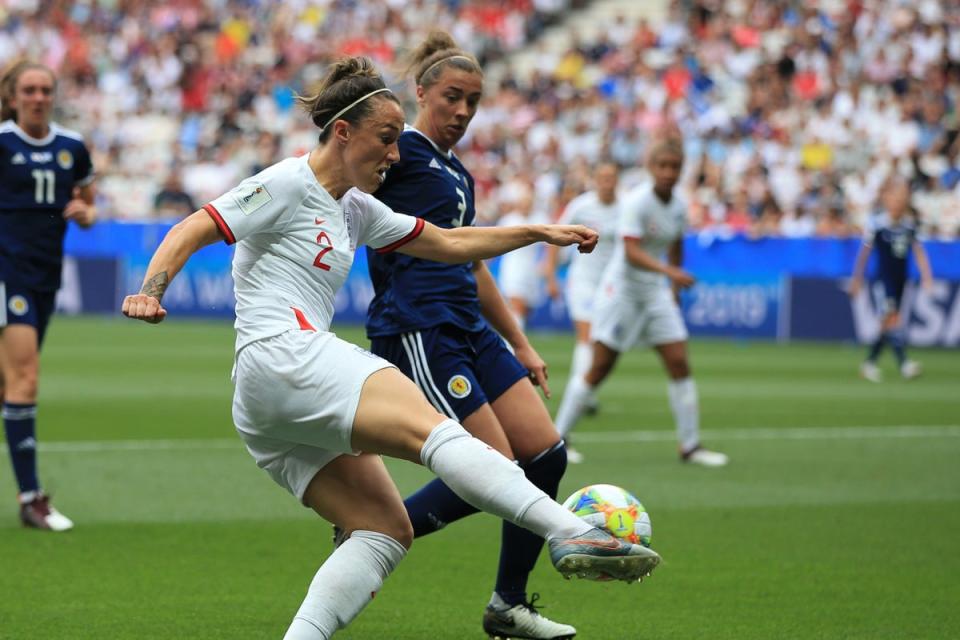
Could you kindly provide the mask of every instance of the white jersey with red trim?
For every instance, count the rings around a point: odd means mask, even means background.
[[[608,204],[601,201],[596,191],[589,191],[578,196],[569,202],[558,222],[562,224],[579,224],[587,226],[599,232],[599,238],[596,248],[590,253],[574,252],[567,277],[572,286],[585,286],[596,287],[614,252],[617,241],[617,232],[621,200],[619,196],[613,202]]]
[[[243,181],[235,188],[204,206],[230,244],[237,243],[232,270],[236,297],[236,350],[252,342],[299,328],[328,332],[333,316],[335,295],[345,281],[358,246],[367,245],[379,251],[391,251],[420,235],[424,224],[421,219],[395,212],[371,196],[354,187],[337,202],[317,181],[308,164],[308,156],[286,159]]]
[[[654,193],[652,185],[645,185],[636,188],[627,195],[622,204],[618,229],[618,241],[602,281],[601,287],[612,287],[632,297],[637,298],[647,296],[667,285],[667,278],[662,274],[630,265],[626,257],[623,240],[629,238],[642,240],[642,249],[657,259],[664,260],[668,248],[678,239],[682,237],[687,225],[687,206],[675,193],[666,204]]]

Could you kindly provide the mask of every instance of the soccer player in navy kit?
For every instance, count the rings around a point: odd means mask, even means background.
[[[508,457],[517,461],[530,481],[554,498],[567,463],[565,447],[533,385],[538,383],[547,394],[545,363],[531,346],[501,296],[484,262],[451,265],[397,254],[379,254],[368,250],[369,270],[376,294],[368,309],[366,328],[373,352],[395,364],[418,384],[439,412],[460,421],[468,431]],[[398,212],[414,213],[445,229],[474,224],[474,180],[452,151],[476,112],[482,93],[482,70],[474,57],[459,49],[448,34],[434,31],[411,55],[408,72],[416,81],[418,112],[415,124],[399,137],[400,161],[391,167],[383,184],[373,195]],[[527,581],[544,543],[541,538],[506,521],[503,526],[500,564],[495,589],[482,621],[485,631],[493,637],[571,639],[577,631],[571,626],[554,622],[538,614],[526,594]],[[404,501],[417,537],[427,534],[476,511],[437,479]]]
[[[872,382],[881,382],[882,376],[877,360],[885,344],[889,343],[895,354],[902,377],[909,379],[921,374],[920,364],[906,358],[904,329],[901,322],[900,306],[908,275],[908,260],[912,250],[921,276],[921,286],[928,290],[932,284],[932,276],[928,258],[923,246],[917,239],[915,226],[909,207],[909,187],[905,179],[896,176],[888,182],[881,195],[883,210],[867,231],[856,261],[850,289],[851,296],[856,296],[862,287],[866,265],[871,252],[875,249],[877,253],[877,275],[884,288],[884,314],[879,335],[870,348],[867,359],[861,364],[861,376]]]
[[[40,348],[54,307],[55,295],[60,285],[64,236],[68,220],[88,228],[95,220],[92,162],[82,137],[51,122],[56,80],[54,73],[43,65],[22,61],[11,68],[0,81],[2,108],[0,128],[0,357],[2,410],[6,439],[19,490],[20,518],[25,526],[54,531],[69,530],[74,524],[50,505],[49,497],[43,492],[37,476],[35,420]]]

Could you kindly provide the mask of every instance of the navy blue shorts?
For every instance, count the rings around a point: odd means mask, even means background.
[[[449,417],[462,421],[486,403],[493,402],[518,381],[528,376],[528,372],[507,348],[502,338],[488,327],[476,332],[468,332],[451,325],[442,325],[420,331],[385,337],[376,337],[371,340],[371,351],[394,364],[418,385],[435,408]]]
[[[42,343],[51,317],[54,310],[56,291],[38,291],[21,287],[0,281],[0,330],[7,326],[17,324],[26,324],[36,328],[38,336],[38,348]]]
[[[883,312],[888,313],[899,312],[906,283],[902,280],[884,279],[882,281],[884,289],[884,307]]]

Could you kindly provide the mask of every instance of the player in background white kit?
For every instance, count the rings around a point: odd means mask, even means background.
[[[681,460],[710,467],[722,466],[728,463],[727,455],[705,449],[700,445],[698,392],[690,370],[687,353],[687,332],[676,298],[679,290],[694,285],[694,277],[682,269],[682,245],[687,213],[686,205],[672,192],[680,176],[683,159],[682,143],[678,137],[663,137],[652,142],[648,163],[654,184],[636,188],[624,200],[621,211],[617,246],[603,276],[594,308],[591,335],[594,347],[592,365],[585,375],[573,378],[566,389],[555,422],[561,435],[570,433],[596,388],[611,372],[620,354],[641,342],[653,346],[660,356],[669,377],[668,394],[676,425]]]
[[[500,259],[498,278],[499,288],[515,318],[521,330],[525,329],[526,322],[530,311],[543,301],[543,285],[540,274],[540,259],[541,253],[539,245],[529,245],[506,254]],[[510,205],[507,211],[497,222],[498,226],[512,226],[535,223],[545,223],[548,217],[534,208],[533,186],[520,182],[508,186],[510,193],[505,196],[505,204]]]
[[[416,217],[398,214],[369,195],[383,182],[385,171],[400,158],[397,142],[404,125],[404,111],[367,58],[346,58],[332,67],[316,95],[300,99],[321,131],[318,145],[306,156],[281,160],[174,226],[153,255],[141,293],[125,297],[122,310],[129,317],[157,324],[167,316],[160,302],[169,283],[196,250],[220,240],[238,244],[232,265],[237,298],[233,417],[238,432],[259,466],[305,505],[344,530],[346,539],[321,566],[285,636],[288,640],[327,639],[350,622],[373,597],[411,545],[413,533],[404,504],[379,454],[424,464],[467,502],[546,537],[555,567],[563,574],[598,579],[607,573],[624,580],[641,578],[660,562],[653,550],[625,543],[584,523],[525,479],[522,469],[434,409],[413,382],[384,360],[330,333],[334,296],[348,275],[356,248],[364,243],[381,251],[396,250],[427,259],[460,263],[484,259],[539,241],[593,248],[597,233],[582,226],[536,225],[508,228],[439,228]]]
[[[592,361],[593,347],[590,339],[591,323],[594,303],[602,275],[613,253],[616,245],[620,198],[617,192],[619,168],[614,162],[601,162],[594,170],[594,189],[578,196],[569,202],[558,222],[562,224],[581,224],[597,230],[600,236],[596,249],[590,254],[573,254],[568,271],[564,295],[568,312],[573,323],[576,338],[569,380],[583,377],[589,369]],[[558,247],[548,246],[546,250],[545,275],[548,295],[556,300],[560,295],[557,274],[560,252]],[[568,460],[573,463],[582,462],[582,454],[571,447],[567,437]],[[591,396],[587,402],[587,411],[597,411],[596,399]]]

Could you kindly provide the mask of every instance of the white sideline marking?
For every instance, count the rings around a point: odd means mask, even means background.
[[[756,428],[713,430],[704,430],[703,437],[713,440],[823,440],[874,439],[937,438],[947,438],[960,437],[960,425],[916,426],[902,425],[886,427],[820,427],[798,428]],[[673,430],[639,430],[635,431],[579,432],[575,437],[576,442],[613,443],[674,441],[677,437]]]
[[[960,438],[960,425],[914,426],[902,425],[886,427],[853,427],[761,428],[706,430],[703,435],[711,440],[837,440],[865,439]],[[114,440],[41,442],[38,449],[44,453],[149,452],[160,451],[184,451],[243,450],[243,443],[237,438],[177,440]],[[580,443],[672,442],[676,437],[673,430],[657,430],[609,431],[576,433],[575,440]],[[5,453],[7,448],[4,443],[0,448]]]

